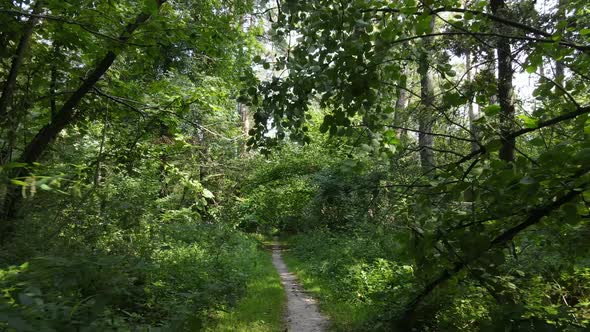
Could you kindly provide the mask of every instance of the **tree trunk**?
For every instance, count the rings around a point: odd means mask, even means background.
[[[160,125],[160,144],[162,148],[159,158],[159,173],[160,187],[158,195],[161,198],[168,196],[167,173],[166,167],[168,163],[167,153],[166,150],[167,150],[166,146],[173,143],[169,137],[169,128],[163,121]]]
[[[555,68],[555,77],[554,79],[557,84],[562,85],[564,80],[565,72],[565,67],[563,61],[556,61]],[[561,22],[566,20],[565,11],[565,7],[567,0],[558,0],[558,6],[556,14],[556,21],[558,25]],[[565,29],[560,28],[557,30],[558,34],[563,34]]]
[[[396,136],[400,141],[404,135],[405,136],[406,132],[399,127],[403,127],[403,113],[405,109],[407,103],[407,99],[406,82],[402,82],[397,90],[397,99],[395,105],[394,121],[394,125],[396,128]],[[408,71],[407,66],[403,70],[403,75],[406,75]]]
[[[242,127],[242,132],[245,138],[248,139],[250,128],[251,130],[250,114],[249,110],[247,106],[241,103],[238,103],[238,111],[240,115],[241,119]],[[242,148],[241,155],[245,155],[247,151],[247,145],[244,141]]]
[[[52,64],[51,68],[49,92],[50,94],[50,103],[51,119],[53,120],[57,114],[56,95],[57,82],[58,78],[57,67],[57,61]],[[57,60],[59,53],[59,45],[55,44],[53,51],[54,60]]]
[[[101,186],[102,178],[102,167],[104,148],[106,140],[107,129],[108,125],[108,116],[109,108],[108,110],[108,104],[104,111],[104,115],[103,126],[102,130],[101,137],[97,159],[94,179],[94,183],[95,187]]]
[[[434,88],[431,76],[429,71],[430,59],[430,50],[432,47],[432,42],[430,38],[424,38],[422,41],[422,49],[419,62],[418,72],[420,76],[421,88],[421,99],[422,107],[419,116],[419,141],[421,166],[424,173],[430,173],[435,166],[434,155],[432,148],[433,146],[433,136],[428,133],[432,133],[434,97]],[[434,29],[435,17],[433,14],[430,24],[430,29]]]
[[[9,120],[8,107],[11,102],[17,80],[18,73],[23,62],[26,50],[27,50],[37,19],[35,16],[30,16],[25,25],[14,56],[9,73],[3,88],[2,94],[0,97],[0,124],[5,125]],[[33,8],[32,14],[38,14],[41,8],[40,1],[37,1]]]
[[[73,121],[75,117],[75,109],[83,98],[88,93],[111,66],[117,57],[116,51],[108,51],[105,56],[101,59],[75,92],[70,97],[64,104],[49,124],[45,125],[26,146],[18,162],[30,164],[38,160],[61,131]],[[3,221],[0,227],[0,241],[4,242],[14,233],[14,225],[13,220],[16,214],[19,209],[22,198],[19,187],[12,185],[8,189],[4,204],[2,213]],[[133,22],[128,24],[118,39],[121,45],[125,45],[131,37],[134,31],[151,17],[151,13],[142,13],[137,16]],[[13,178],[26,176],[29,171],[25,168],[18,168],[12,175]],[[154,0],[159,8],[167,0]]]
[[[501,159],[509,162],[514,160],[515,138],[507,135],[512,131],[515,113],[515,109],[513,101],[513,89],[512,78],[513,74],[512,63],[511,47],[509,39],[500,37],[497,41],[496,48],[498,68],[497,85],[498,83],[498,98],[500,106],[500,133],[502,137],[503,143],[499,153]],[[500,17],[504,16],[507,9],[504,0],[491,0],[490,5],[493,14]],[[502,26],[498,24],[499,33],[502,34]]]
[[[486,69],[490,74],[490,78],[491,76],[495,77],[496,75],[496,65],[495,50],[491,49],[490,49],[486,55],[486,61],[488,61],[487,69]],[[498,102],[498,98],[497,94],[494,94],[489,97],[489,103],[490,105],[497,104]]]
[[[479,141],[479,129],[475,123],[477,119],[477,115],[475,112],[473,102],[470,97],[467,103],[467,108],[470,124],[471,138],[474,142],[471,142],[471,151],[473,152],[478,150],[479,146],[477,142]],[[471,60],[471,52],[467,50],[465,52],[466,62],[465,60],[466,74],[466,78],[468,82],[472,82],[471,65],[472,65]]]

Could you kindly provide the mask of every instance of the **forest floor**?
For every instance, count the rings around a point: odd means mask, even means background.
[[[272,261],[280,276],[281,281],[287,295],[287,310],[285,318],[288,331],[307,332],[322,332],[327,330],[329,323],[327,318],[320,312],[315,300],[308,294],[299,283],[296,276],[288,271],[288,269],[281,255],[282,247],[275,241],[273,247]]]

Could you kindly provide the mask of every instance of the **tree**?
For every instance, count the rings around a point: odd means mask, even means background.
[[[496,47],[498,68],[498,98],[500,106],[500,134],[504,141],[500,153],[500,158],[506,161],[514,161],[514,151],[516,142],[514,138],[508,138],[509,134],[512,130],[515,113],[512,79],[513,74],[512,63],[512,55],[510,43],[508,39],[504,37],[499,37]],[[507,7],[504,0],[490,0],[491,13],[498,17],[506,16]],[[497,27],[502,35],[506,34],[504,26],[498,23]]]
[[[418,72],[420,76],[421,91],[420,95],[422,106],[419,117],[419,141],[421,165],[424,173],[431,173],[435,166],[434,155],[432,148],[433,146],[433,138],[431,134],[433,128],[434,98],[434,87],[431,77],[429,73],[431,64],[430,57],[430,51],[432,44],[429,38],[424,38],[420,46],[422,50],[419,57],[418,64]],[[425,33],[432,34],[435,24],[435,15],[430,17],[429,29]]]
[[[109,50],[95,65],[88,74],[77,89],[65,102],[58,112],[52,117],[51,122],[40,129],[39,131],[25,147],[17,161],[26,164],[31,164],[38,161],[41,156],[64,128],[69,125],[74,121],[76,114],[76,108],[86,95],[111,66],[117,57],[117,55],[114,50]],[[19,208],[21,198],[19,186],[13,186],[9,188],[3,206],[3,211],[2,215],[5,220],[2,227],[3,241],[13,233],[14,227],[11,222]],[[130,23],[126,25],[122,32],[117,39],[119,46],[125,46],[131,38],[133,33],[153,15],[149,12],[142,12]],[[27,175],[27,168],[20,167],[15,170],[13,176],[17,178]],[[156,11],[161,7],[165,0],[154,0]],[[29,37],[25,39],[27,43],[33,26],[35,20],[26,23],[32,27],[27,27]],[[36,15],[34,11],[32,15]]]
[[[584,142],[561,151],[558,144],[572,135],[582,142],[587,97],[572,83],[586,81],[582,76],[569,82],[571,90],[561,89],[549,78],[542,76],[535,90],[530,96],[514,96],[514,71],[535,73],[544,57],[557,58],[580,75],[588,65],[587,41],[575,38],[553,38],[554,27],[543,23],[530,2],[514,4],[493,0],[488,4],[481,2],[464,4],[458,1],[422,3],[407,1],[381,3],[321,1],[285,4],[285,20],[276,25],[277,34],[288,35],[295,31],[299,38],[288,57],[277,62],[274,69],[288,68],[290,75],[274,77],[258,86],[254,98],[243,96],[256,107],[253,146],[273,147],[282,137],[268,135],[271,130],[288,131],[290,137],[309,144],[310,138],[303,129],[316,101],[325,113],[320,129],[339,141],[341,135],[350,145],[358,147],[357,154],[379,157],[394,140],[387,140],[396,133],[388,131],[391,111],[395,109],[386,105],[407,82],[402,69],[409,56],[408,47],[416,47],[418,56],[413,58],[420,75],[420,91],[408,90],[428,112],[420,113],[416,129],[408,128],[418,135],[418,150],[409,145],[400,155],[421,160],[422,173],[408,166],[400,172],[383,175],[384,187],[397,193],[396,213],[407,216],[404,226],[419,239],[414,254],[426,268],[417,279],[421,290],[408,300],[397,316],[407,329],[428,320],[421,316],[421,309],[434,302],[448,281],[469,278],[485,287],[492,298],[500,298],[497,278],[505,272],[490,260],[505,260],[505,247],[510,243],[517,249],[526,240],[525,229],[548,229],[544,220],[557,220],[566,205],[583,209],[578,194],[586,190],[587,170],[583,161],[575,156],[584,149]],[[452,54],[454,45],[460,45],[461,53],[467,56],[466,77],[474,68],[485,67],[469,82],[464,82],[453,67]],[[460,110],[472,107],[472,99],[483,112],[479,120]],[[432,39],[446,46],[434,57],[430,56]],[[524,98],[534,98],[543,105],[538,111],[527,107]],[[470,53],[463,48],[478,50],[480,63],[472,64]],[[568,183],[579,177],[581,181],[564,186],[556,183],[558,178]],[[581,13],[579,5],[568,4],[572,14]],[[434,19],[441,21],[440,33],[432,30]],[[463,271],[485,271],[491,278]],[[394,113],[394,127],[399,127],[399,112]],[[433,150],[437,152],[438,166],[434,168]],[[580,56],[581,60],[575,61],[566,54]],[[579,222],[579,217],[571,215],[569,219]],[[429,75],[429,68],[436,77],[435,81]],[[520,211],[512,215],[505,211]],[[352,160],[359,157],[349,153]],[[433,91],[440,91],[435,99]]]

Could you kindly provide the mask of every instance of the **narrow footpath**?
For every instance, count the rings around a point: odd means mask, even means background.
[[[287,310],[285,319],[287,324],[287,331],[292,332],[322,332],[327,330],[328,324],[327,318],[321,314],[315,300],[305,292],[297,280],[296,276],[288,271],[287,267],[281,256],[281,246],[275,243],[273,246],[273,252],[272,257],[273,263],[279,274],[282,283],[287,295]]]

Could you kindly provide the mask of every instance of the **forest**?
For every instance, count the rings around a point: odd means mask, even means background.
[[[590,3],[583,0],[0,0],[0,331],[525,331],[590,331]],[[293,317],[294,297],[304,296],[320,325],[304,312],[299,326]]]

